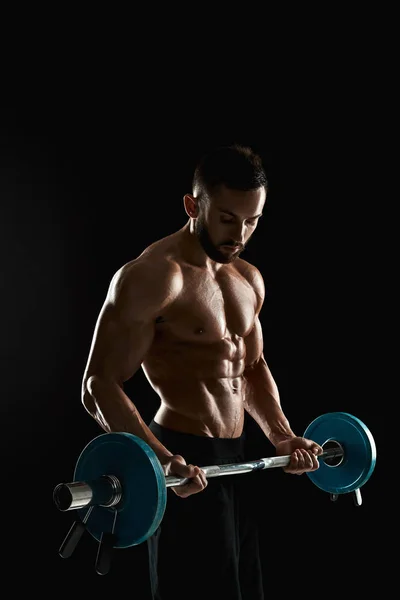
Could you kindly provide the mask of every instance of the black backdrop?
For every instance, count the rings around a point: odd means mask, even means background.
[[[276,469],[248,477],[263,536],[263,560],[267,588],[284,584],[286,589],[312,593],[319,578],[324,576],[333,594],[341,595],[344,588],[358,590],[382,575],[386,556],[380,547],[386,536],[387,503],[383,493],[384,418],[380,393],[382,382],[376,339],[382,308],[378,301],[380,266],[374,239],[374,215],[371,176],[377,161],[377,142],[354,115],[347,121],[348,112],[325,119],[300,110],[289,120],[275,112],[240,122],[222,109],[211,118],[199,112],[129,110],[129,106],[55,96],[10,102],[2,113],[1,164],[2,331],[1,342],[2,374],[3,548],[7,555],[7,568],[15,585],[28,582],[30,590],[63,593],[86,589],[102,597],[121,586],[143,600],[146,581],[146,546],[130,550],[105,579],[94,574],[95,542],[84,539],[73,558],[63,562],[57,551],[72,521],[71,513],[61,514],[51,502],[54,485],[70,479],[81,449],[100,431],[84,411],[80,401],[80,385],[94,326],[113,272],[152,242],[185,224],[182,196],[188,191],[196,158],[213,145],[236,141],[253,145],[264,157],[270,184],[265,216],[243,257],[259,267],[265,279],[267,295],[261,318],[264,331],[266,357],[279,386],[283,407],[295,431],[302,433],[310,421],[323,412],[345,411],[362,418],[374,435],[379,454],[374,474],[362,490],[364,504],[356,509],[347,495],[334,504],[305,477],[291,477]],[[145,420],[150,421],[159,401],[140,371],[126,387]],[[247,420],[249,460],[274,453],[251,420]],[[366,574],[372,558],[375,570]]]

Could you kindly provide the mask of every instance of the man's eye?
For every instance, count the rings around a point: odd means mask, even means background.
[[[221,221],[221,223],[226,224],[230,224],[234,223],[234,220],[230,219],[232,220],[222,218]],[[256,218],[255,220],[251,220],[247,221],[247,224],[250,226],[255,226],[257,221]]]

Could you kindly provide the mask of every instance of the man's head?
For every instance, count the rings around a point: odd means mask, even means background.
[[[220,263],[230,263],[240,255],[255,230],[264,206],[268,187],[267,177],[260,156],[248,147],[237,145],[218,148],[202,157],[195,170],[192,185],[192,194],[186,194],[184,200],[186,213],[193,219],[193,230],[206,254],[213,260]]]

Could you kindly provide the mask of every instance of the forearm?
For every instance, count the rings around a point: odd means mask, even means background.
[[[103,380],[96,377],[91,377],[85,386],[82,398],[82,402],[86,410],[107,433],[114,432],[125,432],[130,433],[144,440],[154,451],[162,464],[173,455],[155,436],[143,420],[134,404],[119,385],[115,382]]]
[[[268,366],[262,357],[255,366],[246,369],[243,375],[245,384],[244,388],[244,406],[247,412],[251,415],[274,446],[284,440],[295,437],[295,433],[291,429],[289,422],[282,410],[280,401],[279,392]]]

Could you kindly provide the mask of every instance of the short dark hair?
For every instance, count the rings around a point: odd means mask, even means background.
[[[264,187],[268,190],[268,183],[266,173],[260,155],[248,146],[237,144],[218,147],[203,155],[199,161],[195,169],[192,182],[192,187],[193,193],[199,196],[209,196],[218,186],[223,185],[230,189],[248,191]]]

